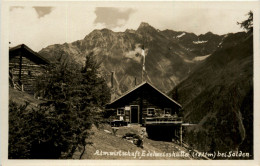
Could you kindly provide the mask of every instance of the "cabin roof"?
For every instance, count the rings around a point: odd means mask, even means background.
[[[43,57],[41,55],[34,51],[24,44],[19,44],[21,45],[18,45],[9,49],[10,57],[14,56],[14,54],[10,54],[13,52],[20,49],[24,49],[30,53],[35,57],[33,58],[36,58],[42,62],[48,64],[50,64],[50,61]]]
[[[148,82],[144,82],[140,84],[134,88],[128,91],[118,98],[113,101],[109,103],[109,105],[112,104],[117,101],[121,99],[134,91],[147,84],[148,85],[158,92],[162,95],[166,97],[166,98],[180,107],[182,107],[181,104],[180,104],[174,100],[169,97],[154,86],[150,83]]]

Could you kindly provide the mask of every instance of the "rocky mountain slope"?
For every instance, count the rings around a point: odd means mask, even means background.
[[[184,109],[184,117],[185,121],[198,124],[192,127],[187,127],[184,138],[188,142],[192,144],[201,151],[217,151],[228,152],[232,150],[237,151],[249,152],[252,156],[253,150],[253,35],[244,33],[227,34],[218,49],[208,58],[202,63],[196,67],[189,77],[177,86],[170,94],[182,104]]]
[[[114,82],[114,91],[117,96],[134,86],[136,76],[137,84],[141,83],[142,60],[141,51],[141,45],[144,44],[145,46],[146,57],[145,62],[146,72],[144,75],[144,79],[150,82],[163,91],[167,92],[188,76],[195,66],[200,63],[212,53],[216,50],[224,37],[213,34],[209,32],[203,35],[198,36],[192,33],[182,32],[178,32],[170,30],[166,30],[162,31],[158,30],[146,23],[141,23],[137,30],[131,30],[127,29],[125,32],[114,32],[108,29],[95,30],[86,36],[83,40],[79,40],[72,43],[58,44],[49,46],[41,50],[39,53],[45,57],[54,61],[66,61],[78,64],[79,66],[83,64],[85,55],[92,52],[101,66],[101,70],[106,78],[109,85],[110,83],[110,76],[112,71],[115,71]]]
[[[187,32],[179,32],[171,30],[158,30],[146,23],[142,23],[137,30],[130,30],[128,29],[124,32],[114,32],[108,29],[94,30],[83,39],[70,43],[52,45],[42,49],[39,53],[43,56],[53,61],[64,61],[81,66],[84,64],[84,57],[92,52],[101,66],[100,70],[105,77],[110,86],[110,80],[111,72],[115,71],[113,94],[112,99],[126,91],[134,86],[135,78],[137,79],[137,84],[141,83],[142,60],[141,51],[141,45],[144,44],[146,53],[145,66],[146,70],[145,79],[164,92],[173,89],[170,93],[177,101],[183,105],[185,121],[198,124],[195,126],[186,128],[184,139],[198,150],[205,151],[220,151],[241,150],[252,154],[253,150],[253,39],[252,34],[241,32],[233,34],[228,34],[219,36],[209,32],[205,34],[199,35]]]

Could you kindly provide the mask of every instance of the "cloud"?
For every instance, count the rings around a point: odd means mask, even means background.
[[[223,3],[210,3],[210,5],[202,5],[205,3],[186,3],[178,2],[174,3],[170,2],[132,2],[130,3],[122,2],[114,7],[101,7],[95,4],[79,2],[78,4],[43,7],[39,6],[35,7],[29,6],[14,6],[9,9],[9,40],[12,44],[11,47],[22,43],[26,44],[34,50],[37,51],[49,45],[56,44],[62,44],[66,42],[70,43],[74,41],[83,39],[88,34],[95,29],[109,28],[114,31],[124,31],[127,29],[137,29],[141,22],[146,22],[157,29],[163,30],[168,29],[179,31],[193,32],[197,34],[201,34],[210,31],[217,34],[225,34],[231,32],[243,31],[236,23],[237,21],[241,21],[247,18],[246,14],[252,6],[246,4],[250,3]]]
[[[23,9],[25,7],[21,6],[12,6],[11,8],[10,6],[10,11],[12,11],[14,9],[18,8],[22,8]]]
[[[111,28],[122,27],[128,20],[131,14],[134,13],[134,10],[130,8],[123,8],[105,7],[97,7],[95,11],[95,13],[97,16],[94,22],[95,23],[100,23],[105,25],[107,29],[108,28]]]
[[[93,24],[96,17],[95,12],[95,7],[89,7],[79,6],[69,7],[59,6],[57,7],[53,7],[51,12],[44,16],[39,18],[39,14],[37,12],[33,7],[13,8],[9,15],[9,41],[11,42],[11,46],[15,46],[22,43],[26,44],[31,48],[36,51],[38,51],[47,46],[53,44],[62,44],[66,42],[71,42],[82,39],[89,33],[94,29],[100,29],[105,27],[100,24]]]
[[[33,7],[36,11],[38,15],[39,18],[43,17],[51,12],[53,8],[51,7]]]
[[[192,32],[196,34],[202,34],[206,33],[210,31],[217,34],[225,34],[231,32],[237,32],[242,30],[235,22],[240,21],[246,19],[245,15],[250,9],[246,8],[246,9],[225,9],[216,8],[218,9],[196,8],[188,8],[182,7],[170,6],[166,8],[156,7],[148,7],[142,6],[144,7],[139,7],[135,8],[135,11],[124,25],[120,27],[112,28],[112,30],[119,31],[123,31],[126,29],[137,29],[141,22],[146,22],[157,29],[163,30],[168,29],[179,31],[183,31]]]
[[[136,44],[135,46],[135,50],[130,51],[124,54],[125,57],[133,60],[139,63],[141,62],[142,58],[142,50],[141,46],[140,48],[141,44]],[[145,55],[147,55],[148,51],[148,49],[143,50],[145,51]]]

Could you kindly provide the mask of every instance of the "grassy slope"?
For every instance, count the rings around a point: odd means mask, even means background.
[[[36,108],[38,104],[42,103],[42,101],[34,98],[33,96],[24,92],[11,88],[9,88],[9,99],[13,101],[19,105],[25,105],[26,101],[27,102],[29,103],[28,108]]]
[[[92,142],[94,144],[92,145],[88,145],[86,146],[86,150],[82,157],[82,159],[100,159],[104,160],[109,159],[132,160],[137,160],[133,157],[106,156],[102,156],[94,155],[94,154],[97,150],[107,152],[112,152],[122,150],[120,151],[129,152],[127,151],[134,152],[139,151],[141,154],[143,150],[147,152],[149,151],[152,152],[154,151],[160,153],[166,152],[167,153],[178,152],[182,151],[189,152],[185,149],[171,142],[155,141],[145,138],[144,139],[143,149],[136,146],[132,143],[124,139],[122,139],[122,137],[125,133],[129,132],[138,134],[138,133],[141,129],[141,128],[137,126],[125,127],[120,127],[115,136],[113,134],[107,133],[103,130],[107,130],[112,132],[112,128],[108,125],[104,125],[104,126],[98,129],[95,127],[91,128],[94,133],[88,141]],[[192,159],[190,158],[178,157],[172,158],[174,157],[144,157],[140,158],[137,158],[137,159],[146,160],[164,159],[169,160],[177,160]],[[80,151],[78,151],[74,154],[73,159],[78,159],[80,155]]]
[[[252,153],[253,143],[253,120],[252,122],[253,114],[253,92],[253,39],[252,35],[236,45],[228,46],[218,50],[202,64],[187,79],[177,86],[178,92],[178,101],[183,104],[185,120],[199,124],[194,127],[187,129],[185,138],[189,143],[193,143],[196,148],[206,151],[215,150],[227,151],[232,150],[245,150]]]

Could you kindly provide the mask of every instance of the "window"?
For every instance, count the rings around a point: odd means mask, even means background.
[[[117,115],[124,115],[124,108],[118,108],[117,111]]]
[[[154,108],[147,108],[147,115],[153,115],[155,110]]]
[[[167,115],[171,115],[171,110],[172,112],[171,108],[165,108],[164,110],[164,114]]]
[[[31,76],[31,71],[28,71],[28,75]]]

